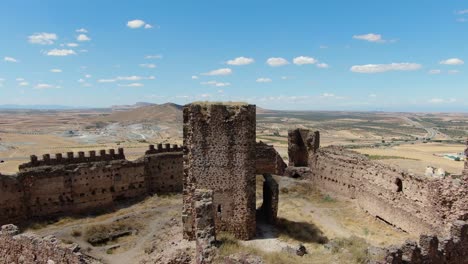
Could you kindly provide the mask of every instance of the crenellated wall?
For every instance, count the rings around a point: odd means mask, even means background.
[[[365,155],[339,147],[334,146],[308,151],[308,168],[302,176],[309,179],[322,191],[336,195],[354,199],[361,208],[370,214],[390,224],[415,235],[430,234],[447,235],[454,220],[468,220],[468,175],[455,179],[450,177],[442,178],[431,178],[421,175],[414,175],[396,167],[369,160]],[[299,169],[287,168],[292,171],[300,171]]]
[[[149,194],[156,193],[177,192],[182,190],[183,163],[181,147],[173,146],[159,147],[156,151],[152,145],[144,156],[135,161],[129,161],[124,158],[123,148],[116,155],[114,150],[101,151],[102,155],[85,157],[83,152],[79,152],[78,157],[72,158],[73,154],[69,155],[70,159],[61,159],[59,154],[56,159],[48,159],[48,155],[44,155],[45,159],[41,160],[33,159],[28,163],[22,165],[18,174],[13,176],[0,175],[0,224],[7,223],[15,223],[36,218],[46,218],[68,214],[80,213],[111,208],[115,205],[117,201],[143,197]],[[93,150],[88,153],[95,153]]]
[[[119,148],[116,154],[114,149],[109,149],[106,153],[106,150],[100,150],[98,154],[96,154],[96,151],[88,151],[87,155],[82,151],[78,152],[76,156],[74,152],[67,152],[66,157],[61,153],[55,154],[55,158],[51,158],[51,154],[43,154],[42,159],[38,159],[37,155],[30,155],[30,162],[22,164],[19,167],[20,170],[25,170],[23,169],[45,166],[62,165],[83,163],[90,162],[106,161],[115,160],[124,160],[125,158],[124,152],[123,148]]]

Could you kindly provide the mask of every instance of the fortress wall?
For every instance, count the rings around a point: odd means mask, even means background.
[[[70,171],[68,172],[72,179],[72,188],[71,197],[65,198],[72,201],[73,207],[69,210],[75,213],[85,212],[87,210],[93,208],[108,208],[113,205],[113,198],[112,193],[115,188],[113,184],[112,172],[116,169],[111,165],[106,163],[102,163],[96,164],[80,166],[77,172]]]
[[[255,234],[256,223],[255,214],[255,136],[256,118],[254,105],[241,105],[205,104],[191,104],[184,107],[184,144],[185,148],[184,155],[184,188],[183,215],[184,237],[190,239],[195,239],[194,229],[195,213],[193,196],[195,189],[208,189],[213,190],[213,202],[216,213],[215,220],[216,230],[229,232],[241,239],[251,239]]]
[[[181,192],[183,188],[183,152],[174,152],[172,153],[160,154],[146,155],[145,162],[145,172],[147,176],[147,180],[149,184],[149,191],[152,193],[158,193]]]
[[[124,163],[120,163],[116,166],[113,166],[111,171],[109,173],[113,181],[114,192],[112,192],[113,196],[113,200],[123,200],[145,196],[147,192],[145,181],[145,165],[142,163],[136,163],[126,162]]]
[[[10,219],[13,221],[17,221],[24,218],[26,213],[24,204],[22,199],[24,194],[21,184],[15,176],[0,175],[0,223],[7,223]]]
[[[387,222],[408,232],[416,234],[447,234],[452,222],[459,219],[465,221],[468,217],[468,178],[458,180],[429,178],[422,176],[413,175],[394,167],[371,161],[366,157],[358,153],[337,147],[328,147],[319,149],[312,160],[310,167],[311,171],[310,178],[318,188],[330,193],[355,199],[361,208],[371,214]]]
[[[468,219],[468,174],[455,180],[450,177],[442,178],[432,178],[420,175],[413,175],[399,168],[370,160],[365,156],[353,151],[334,146],[319,149],[319,133],[303,129],[289,130],[289,141],[288,152],[291,165],[300,167],[288,167],[288,174],[300,173],[302,177],[310,179],[319,189],[329,194],[355,199],[360,207],[370,214],[405,231],[418,235],[425,234],[447,234],[453,222]]]
[[[138,198],[157,192],[181,191],[182,187],[183,165],[181,147],[171,147],[162,149],[156,154],[147,154],[136,161],[128,161],[124,159],[112,159],[108,155],[108,160],[102,161],[99,157],[96,162],[80,158],[80,163],[71,163],[64,161],[60,164],[48,165],[22,166],[19,173],[13,176],[0,175],[0,224],[15,223],[36,218],[46,218],[69,214],[87,212],[112,208],[116,201]],[[114,155],[123,156],[123,150]],[[152,185],[147,182],[151,179]],[[155,170],[150,169],[153,165]]]

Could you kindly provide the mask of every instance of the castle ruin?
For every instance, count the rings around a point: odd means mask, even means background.
[[[227,231],[242,239],[249,239],[255,236],[256,223],[255,184],[255,157],[256,109],[254,105],[245,105],[199,104],[195,103],[184,107],[183,116],[184,124],[183,129],[185,150],[184,155],[183,230],[185,238],[193,240],[195,235],[194,224],[195,215],[194,206],[194,194],[196,189],[208,189],[213,191],[213,202],[215,210],[215,223],[217,231]]]
[[[124,150],[120,148],[117,153],[113,149],[107,150],[100,150],[97,156],[95,151],[89,151],[87,156],[84,152],[78,152],[78,156],[69,151],[64,158],[60,152],[52,159],[49,154],[44,154],[42,159],[38,159],[35,155],[31,155],[31,162],[19,165],[19,172],[15,175],[0,175],[0,224],[15,223],[33,219],[48,218],[69,214],[87,213],[105,208],[112,208],[115,202],[131,199],[141,198],[154,193],[180,192],[182,188],[182,173],[183,169],[182,156],[182,148],[176,145],[164,144],[159,144],[157,148],[151,145],[145,155],[135,161],[129,161],[125,159]]]
[[[319,133],[297,129],[289,132],[289,140],[290,164],[294,166],[305,165],[307,169],[288,167],[288,173],[302,173],[301,177],[308,179],[323,192],[348,198],[354,199],[363,210],[383,221],[415,235],[429,234],[448,235],[453,222],[457,220],[468,220],[468,174],[466,169],[463,175],[456,178],[431,178],[411,174],[393,166],[371,161],[367,157],[356,152],[335,146],[319,148]]]

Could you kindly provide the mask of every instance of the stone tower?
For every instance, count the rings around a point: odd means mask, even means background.
[[[255,157],[256,109],[255,105],[240,104],[194,103],[185,106],[183,113],[184,125],[183,129],[184,139],[184,178],[183,219],[184,237],[191,240],[195,239],[194,228],[195,211],[194,206],[194,193],[196,189],[208,189],[213,190],[213,208],[215,216],[216,231],[226,231],[233,234],[238,238],[246,240],[254,237],[256,228],[255,179]]]

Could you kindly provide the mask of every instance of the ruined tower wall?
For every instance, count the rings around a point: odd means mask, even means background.
[[[255,234],[255,143],[256,114],[254,105],[191,104],[184,107],[184,145],[186,149],[184,155],[184,201],[183,214],[184,238],[194,239],[194,204],[193,197],[195,189],[209,189],[214,191],[213,201],[216,212],[215,222],[216,230],[229,232],[241,239],[251,239]]]
[[[273,146],[264,143],[261,141],[256,143],[256,174],[262,174],[266,173],[278,175],[283,175],[287,166],[280,155],[274,148]]]
[[[422,176],[413,175],[394,167],[376,162],[371,161],[361,154],[338,147],[319,148],[310,165],[311,172],[308,176],[316,186],[326,192],[355,199],[361,208],[371,214],[387,222],[408,232],[419,235],[426,233],[446,234],[454,221],[458,219],[463,220],[468,219],[468,177],[457,180],[429,178]]]
[[[174,146],[168,149],[160,149],[157,154],[148,154],[134,162],[119,158],[113,159],[111,154],[107,160],[96,158],[97,162],[84,159],[81,163],[73,163],[63,160],[60,164],[56,161],[51,165],[37,165],[49,162],[46,155],[44,161],[33,158],[29,165],[20,167],[20,172],[13,176],[0,175],[0,224],[15,223],[36,218],[46,218],[69,214],[87,212],[112,208],[117,201],[143,197],[154,192],[168,192],[172,190],[177,191],[181,189],[183,165],[181,148]],[[157,172],[147,169],[154,165]],[[123,156],[123,150],[118,153],[113,155]],[[81,158],[85,154],[78,154]],[[147,182],[151,179],[152,185]],[[114,153],[111,149],[109,153]]]

